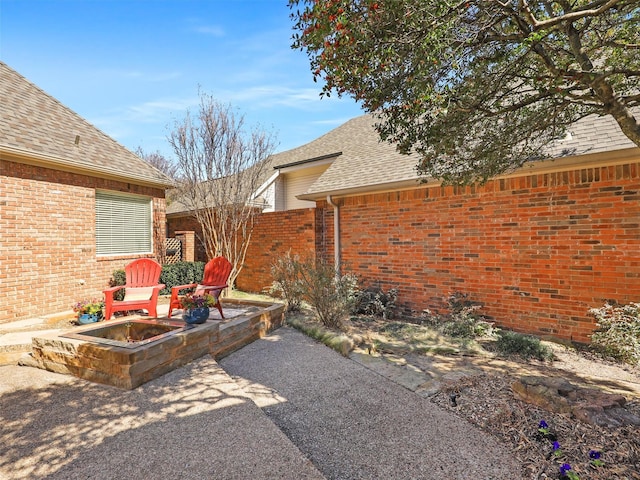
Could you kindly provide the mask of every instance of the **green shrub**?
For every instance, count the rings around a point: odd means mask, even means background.
[[[481,305],[478,303],[473,301],[469,298],[469,294],[461,292],[453,291],[447,298],[447,303],[449,311],[453,314],[465,313],[465,315],[469,315],[475,312],[481,308]]]
[[[591,337],[594,350],[604,356],[633,365],[640,365],[640,303],[632,303],[625,305],[607,304],[602,307],[589,309],[589,313],[596,318],[598,328]]]
[[[358,281],[356,275],[348,274],[338,277],[334,266],[322,261],[316,261],[312,257],[302,260],[297,256],[292,256],[288,253],[276,261],[272,268],[272,272],[274,279],[270,290],[271,294],[281,294],[287,303],[289,310],[299,309],[303,300],[312,307],[322,324],[331,328],[341,328],[344,319],[348,317],[349,313],[353,308]]]
[[[519,356],[527,360],[533,358],[545,361],[549,361],[553,360],[553,353],[549,347],[541,343],[539,338],[510,331],[501,331],[498,335],[496,343],[496,348],[499,353],[506,356],[515,355]]]
[[[338,277],[334,266],[322,261],[314,262],[311,258],[300,265],[300,279],[303,289],[304,300],[308,302],[315,311],[319,319],[326,327],[335,328],[342,328],[343,322],[353,308],[354,295],[357,288],[357,276],[349,274]]]
[[[480,313],[481,305],[470,300],[469,295],[461,292],[453,292],[447,298],[447,304],[449,313],[446,315],[437,315],[428,310],[424,310],[425,321],[435,327],[442,333],[451,337],[472,338],[491,336],[495,334],[495,330],[492,323],[488,322],[485,316]]]
[[[163,265],[159,283],[165,284],[165,288],[159,293],[162,295],[170,295],[172,286],[182,285],[201,282],[204,274],[205,262],[178,262],[176,263]]]
[[[483,335],[479,335],[476,330],[477,324],[478,322],[472,318],[456,318],[458,319],[443,322],[440,326],[440,330],[443,334],[451,337],[470,338],[475,338]]]
[[[385,319],[392,319],[394,316],[398,294],[398,289],[390,289],[386,293],[380,288],[370,287],[365,290],[355,290],[354,306],[352,312],[354,314],[361,314],[373,316],[379,316]]]
[[[115,270],[112,277],[109,282],[109,286],[113,287],[127,284],[126,283],[126,277],[125,272],[122,268],[122,270]],[[124,293],[125,295],[124,289],[120,289],[114,293],[114,299],[117,301],[122,301],[124,298]]]
[[[304,287],[300,278],[300,272],[301,264],[298,255],[292,257],[289,251],[287,254],[277,258],[271,268],[271,273],[274,281],[269,289],[269,294],[281,297],[286,301],[287,311],[291,312],[300,310],[304,295]]]

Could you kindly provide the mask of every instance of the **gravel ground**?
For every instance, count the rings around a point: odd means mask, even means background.
[[[517,478],[520,466],[507,454],[508,450],[491,436],[429,401],[347,359],[291,328],[283,327],[267,337],[250,345],[222,360],[220,364],[262,408],[267,415],[328,479],[498,479]]]

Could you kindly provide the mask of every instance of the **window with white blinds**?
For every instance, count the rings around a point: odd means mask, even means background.
[[[152,252],[152,215],[151,198],[145,197],[103,192],[96,192],[96,250],[98,255],[136,254]]]

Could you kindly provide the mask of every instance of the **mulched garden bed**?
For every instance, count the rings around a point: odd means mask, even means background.
[[[462,379],[444,386],[438,393],[431,397],[432,401],[441,407],[463,417],[489,434],[495,436],[505,444],[505,455],[514,455],[522,465],[522,471],[514,474],[513,478],[532,479],[560,479],[560,466],[566,463],[583,480],[640,479],[640,426],[628,426],[617,428],[600,427],[581,422],[564,415],[550,412],[538,407],[523,402],[514,397],[511,386],[517,377],[504,374],[483,374]],[[560,444],[561,456],[554,456],[552,442],[539,434],[538,430],[541,419],[545,421]],[[601,452],[600,460],[604,462],[603,466],[593,466],[588,453],[593,450]],[[627,402],[626,409],[640,417],[640,400]]]
[[[640,426],[613,428],[597,426],[579,421],[566,414],[554,413],[515,398],[511,385],[520,377],[502,372],[469,376],[446,384],[430,399],[436,404],[467,420],[505,444],[505,455],[513,455],[522,465],[521,472],[514,472],[513,479],[560,479],[560,465],[569,464],[572,470],[580,479],[603,480],[640,480]],[[429,352],[447,354],[447,349],[463,355],[476,354],[484,346],[482,341],[464,343],[433,333],[424,334],[416,324],[420,321],[390,322],[369,318],[352,318],[349,324],[350,333],[365,338],[376,337],[380,353],[405,354],[409,352],[429,356]],[[554,454],[553,443],[538,432],[541,420],[546,421],[560,446],[558,454]],[[633,397],[624,407],[631,413],[640,417],[640,399]],[[594,364],[607,365],[611,363],[599,358],[587,351],[577,353]],[[600,452],[601,466],[595,466],[589,455],[593,451]],[[426,342],[415,342],[420,335],[426,338]],[[509,359],[527,365],[526,360]],[[629,367],[629,371],[640,372],[637,367]]]
[[[472,423],[505,445],[504,455],[515,457],[521,465],[521,471],[513,473],[512,479],[532,480],[570,478],[560,476],[560,465],[569,464],[575,477],[584,480],[640,480],[640,426],[628,426],[613,428],[592,425],[575,419],[568,414],[553,413],[537,406],[523,402],[515,396],[511,386],[519,378],[518,373],[510,374],[508,369],[479,373],[446,383],[430,398],[432,402]],[[479,358],[486,354],[487,341],[479,340],[470,341],[450,338],[433,331],[423,331],[420,319],[404,319],[393,322],[370,317],[352,317],[342,331],[335,331],[336,335],[345,334],[353,340],[352,344],[379,354],[397,356],[416,355],[428,357],[432,354],[448,356],[452,358]],[[589,363],[589,367],[600,370],[613,364],[586,351],[575,353]],[[554,454],[553,442],[539,433],[539,424],[544,420],[561,448]],[[640,418],[640,397],[631,396],[624,407],[631,413]],[[309,312],[298,312],[291,316],[300,322],[312,321]],[[599,451],[602,465],[594,465],[590,456],[591,451]],[[615,364],[633,375],[640,375],[640,368]],[[553,365],[534,360],[535,365],[553,369]],[[530,364],[521,359],[509,358],[525,367]],[[577,363],[574,367],[581,372],[583,367]]]

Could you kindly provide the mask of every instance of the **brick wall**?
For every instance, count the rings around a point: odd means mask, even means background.
[[[277,257],[286,254],[289,250],[300,255],[314,255],[316,247],[316,209],[310,209],[306,208],[281,212],[273,212],[260,215],[254,229],[251,243],[248,250],[243,268],[236,280],[237,288],[245,291],[260,292],[272,285],[271,266]]]
[[[506,327],[520,331],[565,338],[586,342],[595,325],[587,313],[588,308],[600,306],[608,298],[624,303],[640,300],[640,163],[619,166],[587,169],[492,181],[481,187],[453,188],[434,187],[399,192],[344,198],[341,207],[342,259],[348,269],[385,288],[399,287],[399,301],[408,310],[420,311],[425,308],[439,308],[448,292],[465,292],[484,304],[484,312]]]
[[[193,216],[172,216],[167,218],[168,232],[168,237],[175,237],[177,232],[186,231],[190,231],[195,232],[194,257],[195,261],[207,262],[207,256],[202,240],[202,231],[199,224]]]
[[[316,223],[320,217],[318,213],[319,209],[300,209],[283,212],[266,213],[258,216],[242,270],[236,280],[235,288],[249,292],[262,292],[271,285],[272,281],[270,270],[275,259],[290,250],[296,253],[313,255],[317,248],[323,248],[321,241],[316,242]],[[202,231],[194,217],[186,216],[172,216],[167,218],[169,237],[174,237],[178,231],[194,231],[196,235],[196,260],[206,262],[207,258],[202,243]]]
[[[113,270],[123,268],[133,257],[119,257],[97,258],[95,242],[95,188],[153,196],[154,218],[161,238],[156,237],[156,241],[164,239],[165,203],[163,190],[138,186],[0,160],[0,323],[17,319],[68,311],[76,300],[93,296],[102,297],[102,289],[107,287]]]
[[[384,289],[399,288],[399,302],[406,313],[418,314],[425,308],[442,309],[447,295],[455,291],[467,293],[484,304],[483,312],[505,327],[519,331],[587,342],[596,324],[586,312],[610,299],[623,303],[640,300],[640,163],[583,169],[490,181],[486,185],[460,188],[435,186],[397,192],[356,196],[340,199],[341,251],[344,272],[349,271]],[[321,200],[315,208],[263,214],[255,230],[244,268],[237,280],[238,289],[258,292],[271,285],[270,266],[275,258],[291,249],[293,253],[304,254],[313,252],[329,261],[333,260],[333,208]],[[175,229],[188,229],[183,221]]]

